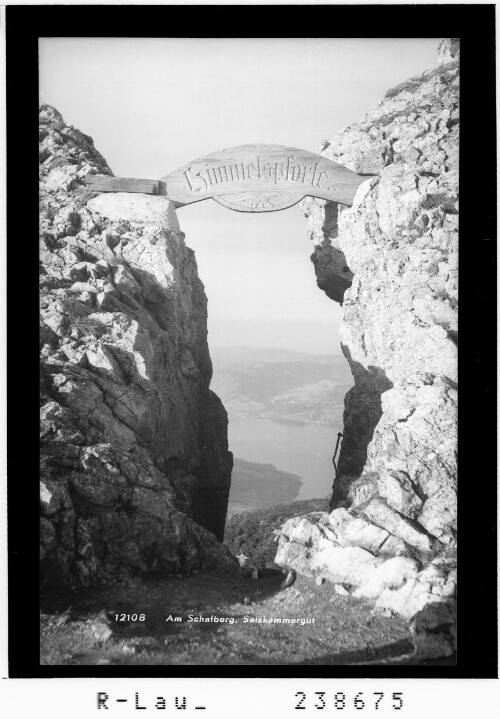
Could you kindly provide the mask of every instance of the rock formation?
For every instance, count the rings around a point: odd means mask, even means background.
[[[227,446],[227,415],[219,399],[209,389],[212,368],[207,346],[206,299],[192,250],[185,246],[172,205],[161,197],[130,195],[99,196],[87,190],[83,180],[87,174],[113,174],[89,137],[67,124],[55,109],[45,105],[40,109],[41,279],[41,481],[41,552],[43,581],[85,585],[139,572],[160,570],[185,571],[204,566],[233,566],[231,555],[221,544],[233,461]]]
[[[321,574],[357,595],[374,599],[377,606],[413,617],[420,654],[427,635],[432,632],[432,653],[453,653],[453,599],[455,591],[456,497],[458,191],[459,64],[457,40],[441,43],[439,66],[388,91],[363,119],[324,144],[323,154],[356,172],[377,175],[360,186],[351,209],[311,198],[303,203],[314,247],[313,261],[319,286],[334,300],[342,304],[341,343],[356,383],[345,399],[344,432],[330,515],[320,513],[289,521],[283,527],[276,561],[306,573]],[[446,603],[447,611],[427,611],[427,604]]]

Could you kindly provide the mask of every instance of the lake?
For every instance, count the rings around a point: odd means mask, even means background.
[[[308,425],[280,424],[267,419],[252,419],[231,417],[229,421],[229,448],[236,457],[253,462],[273,464],[277,469],[299,475],[304,482],[296,499],[307,499],[327,496],[331,492],[334,476],[332,460],[339,428],[323,425]]]

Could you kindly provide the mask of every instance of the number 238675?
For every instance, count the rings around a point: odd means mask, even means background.
[[[342,710],[353,707],[355,709],[361,711],[365,709],[378,710],[384,708],[391,708],[395,710],[401,710],[403,707],[403,692],[395,692],[388,694],[381,692],[374,692],[368,693],[360,692],[355,695],[349,696],[342,692],[333,693],[327,695],[327,692],[316,692],[308,697],[305,692],[296,692],[295,696],[297,700],[294,709],[299,710],[313,709],[320,710],[330,708],[338,710]]]

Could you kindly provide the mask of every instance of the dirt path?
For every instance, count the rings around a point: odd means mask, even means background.
[[[314,581],[299,577],[291,587],[280,591],[281,575],[268,576],[258,580],[245,577],[210,572],[201,572],[194,576],[171,577],[134,587],[100,590],[78,595],[78,599],[65,596],[53,597],[45,602],[41,616],[41,663],[47,665],[106,665],[285,664],[330,664],[411,663],[412,646],[407,625],[401,618],[373,615],[368,603],[336,595],[331,584],[316,585]],[[121,614],[132,615],[129,621],[115,621]],[[213,619],[203,622],[194,620],[200,616]],[[226,622],[214,621],[213,617],[226,618]],[[279,624],[263,620],[279,619]]]

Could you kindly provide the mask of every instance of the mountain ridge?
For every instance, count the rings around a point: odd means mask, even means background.
[[[228,413],[242,417],[266,417],[278,422],[287,423],[292,422],[304,424],[315,423],[341,425],[342,419],[344,396],[352,384],[352,376],[345,358],[340,355],[317,355],[270,348],[255,348],[234,347],[212,350],[213,372],[211,387],[222,400]]]
[[[236,345],[222,346],[212,346],[211,344],[210,349],[212,361],[224,366],[234,361],[246,364],[255,362],[276,363],[284,361],[298,361],[308,358],[312,359],[319,364],[327,363],[331,360],[342,359],[343,363],[345,360],[341,353],[323,354],[325,353],[317,354],[310,352],[301,352],[277,347]]]

